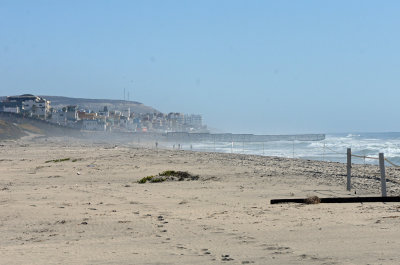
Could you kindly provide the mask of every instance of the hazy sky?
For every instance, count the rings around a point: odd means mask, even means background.
[[[26,93],[78,97],[122,99],[124,87],[130,94],[130,99],[138,101],[164,112],[200,113],[209,126],[225,131],[255,133],[282,133],[380,131],[400,131],[400,1],[350,1],[280,1],[215,1],[167,1],[81,1],[36,1],[0,0],[0,95],[12,95]]]

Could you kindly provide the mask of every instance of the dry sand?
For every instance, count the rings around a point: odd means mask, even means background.
[[[354,196],[354,190],[348,193],[345,189],[346,167],[342,164],[255,156],[148,149],[101,143],[84,143],[74,139],[65,144],[62,139],[29,136],[20,140],[0,142],[0,264],[395,264],[399,263],[400,223],[400,203],[319,204],[313,205],[294,204],[270,205],[270,199],[277,198],[305,197],[315,195],[322,197],[341,196]],[[380,195],[377,166],[354,166],[354,185],[357,195]],[[183,170],[200,176],[200,180],[137,184],[139,178],[156,174],[165,170]],[[388,169],[388,195],[399,195],[399,170]],[[56,162],[45,162],[64,158],[71,160]]]

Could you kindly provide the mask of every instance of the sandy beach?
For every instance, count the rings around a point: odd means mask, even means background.
[[[92,141],[88,143],[76,139],[48,138],[31,135],[18,140],[0,142],[0,235],[0,264],[398,264],[400,237],[400,203],[312,204],[269,204],[272,198],[302,198],[315,195],[321,197],[352,196],[380,196],[379,170],[377,166],[353,165],[353,191],[346,191],[346,165],[337,163],[233,154],[207,153],[149,148]],[[199,176],[199,180],[139,184],[137,180],[150,175],[155,175],[166,170],[181,170]],[[388,195],[400,195],[400,170],[388,167]]]

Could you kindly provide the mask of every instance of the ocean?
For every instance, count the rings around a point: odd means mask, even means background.
[[[338,162],[346,163],[347,159],[346,153],[348,148],[352,148],[352,154],[362,156],[366,156],[369,158],[364,158],[352,157],[352,163],[361,164],[378,164],[378,157],[380,152],[384,153],[385,158],[400,166],[400,132],[398,133],[367,133],[349,134],[327,134],[325,140],[321,141],[274,141],[261,143],[257,142],[211,142],[183,143],[180,148],[186,150],[227,153],[246,154],[292,158]],[[169,148],[178,148],[179,143],[169,143]]]

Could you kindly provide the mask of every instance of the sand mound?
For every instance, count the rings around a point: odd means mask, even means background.
[[[13,139],[17,139],[25,135],[26,135],[21,128],[20,128],[15,125],[11,123],[5,122],[7,121],[0,120],[0,140]]]
[[[33,125],[28,123],[21,123],[23,124],[18,124],[18,126],[22,129],[32,133],[40,134],[44,134],[45,132],[41,129],[36,126]]]

